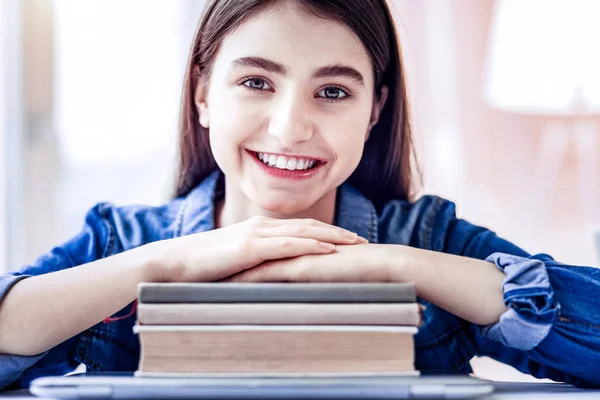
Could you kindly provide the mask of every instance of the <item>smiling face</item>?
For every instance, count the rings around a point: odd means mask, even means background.
[[[197,87],[196,102],[202,127],[209,128],[211,147],[215,159],[226,178],[227,203],[234,196],[249,201],[263,210],[284,216],[300,214],[327,199],[335,202],[335,191],[352,173],[359,163],[370,128],[375,124],[385,99],[385,87],[379,102],[374,97],[373,67],[368,53],[356,35],[343,24],[311,15],[289,1],[278,6],[264,11],[246,21],[224,38],[213,61],[208,85]]]

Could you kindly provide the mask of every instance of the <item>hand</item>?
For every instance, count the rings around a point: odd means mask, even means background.
[[[396,280],[397,274],[391,271],[401,267],[401,262],[392,257],[392,247],[400,247],[396,245],[368,244],[358,244],[350,246],[345,245],[337,246],[334,252],[326,254],[311,254],[288,259],[273,260],[239,273],[226,279],[226,281],[245,282],[391,282]]]
[[[263,217],[254,217],[246,221],[223,228],[150,244],[153,252],[154,266],[152,267],[155,272],[153,280],[171,282],[206,281],[217,281],[258,265],[268,260],[274,260],[313,254],[330,254],[338,244],[351,245],[368,242],[355,233],[311,219],[280,220]]]

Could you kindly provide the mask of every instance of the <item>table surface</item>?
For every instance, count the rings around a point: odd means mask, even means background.
[[[495,392],[488,396],[478,398],[478,400],[515,400],[548,399],[552,400],[565,399],[600,399],[600,389],[580,389],[564,384],[533,383],[501,382],[494,382]],[[48,398],[36,397],[31,395],[25,390],[0,393],[0,398],[4,398],[14,400],[34,399],[43,400],[51,400]]]

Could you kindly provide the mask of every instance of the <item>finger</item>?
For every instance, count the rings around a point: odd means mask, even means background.
[[[321,265],[317,265],[317,259],[319,256],[305,256],[293,259],[270,261],[239,273],[228,278],[228,281],[237,282],[346,282],[383,281],[382,277],[377,277],[358,267],[342,268],[335,263],[329,262],[325,262]],[[329,256],[320,256],[321,257],[336,257],[336,255]]]
[[[276,226],[265,228],[261,231],[261,235],[265,237],[287,237],[310,238],[329,243],[336,244],[346,244],[367,243],[366,239],[359,237],[356,233],[340,228],[325,224],[319,225],[314,225],[293,221]]]
[[[327,239],[325,241],[336,244],[343,244],[368,243],[368,240],[351,231],[332,225],[323,222],[315,219],[276,219],[264,217],[254,217],[250,220],[255,224],[255,232],[264,237],[269,236],[286,236],[303,237],[307,238],[312,237],[320,241],[321,236],[308,235],[304,232],[321,228],[322,230],[316,232],[325,232]],[[270,228],[278,228],[284,227],[282,231],[274,234],[264,233]],[[339,239],[334,238],[338,235]],[[330,239],[333,235],[334,239]]]
[[[266,262],[250,269],[241,272],[227,278],[227,282],[296,282],[300,281],[298,271],[301,263],[296,262],[298,258],[294,259],[277,260]],[[303,276],[307,277],[311,274],[305,274]]]
[[[343,228],[330,224],[321,221],[316,219],[308,218],[301,219],[274,219],[275,225],[281,225],[289,223],[296,224],[300,224],[304,225],[313,226],[327,227],[339,229],[345,231],[349,231]]]
[[[252,250],[262,261],[296,257],[303,255],[314,254],[325,254],[333,252],[335,248],[334,244],[319,241],[313,238],[283,237],[265,237],[255,239]]]

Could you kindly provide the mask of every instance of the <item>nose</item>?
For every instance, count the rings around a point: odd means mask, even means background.
[[[288,98],[282,101],[273,108],[271,119],[269,124],[268,133],[279,140],[285,146],[291,146],[311,139],[313,135],[313,125],[310,116],[310,109],[300,101]]]

